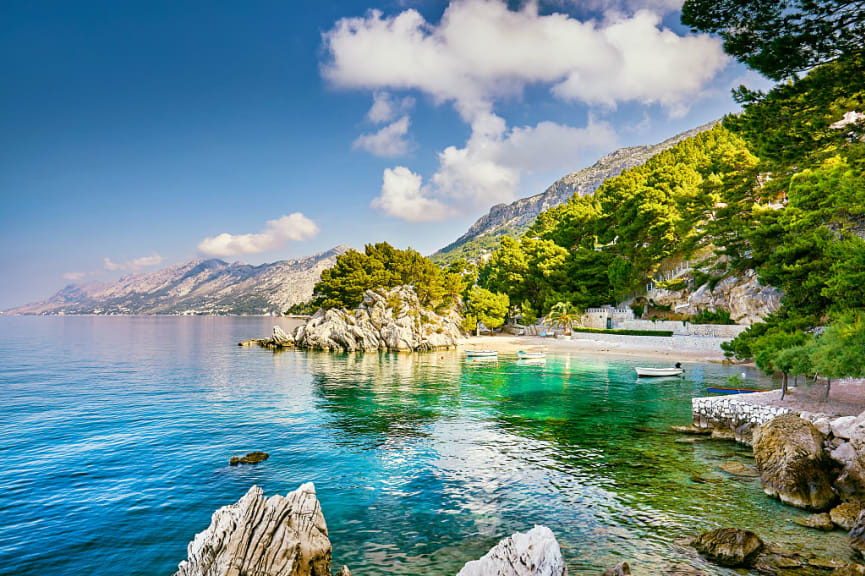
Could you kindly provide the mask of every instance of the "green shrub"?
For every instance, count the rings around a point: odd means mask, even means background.
[[[673,331],[635,330],[607,329],[598,329],[579,327],[572,328],[572,332],[593,333],[614,334],[619,335],[642,336],[649,336],[672,337],[674,333]]]
[[[690,321],[693,324],[704,324],[727,325],[734,325],[736,324],[731,318],[730,312],[725,310],[718,310],[713,312],[707,309],[703,309],[698,314],[691,316]]]

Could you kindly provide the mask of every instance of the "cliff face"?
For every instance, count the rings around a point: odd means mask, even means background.
[[[714,311],[725,310],[730,312],[732,320],[741,325],[749,325],[761,321],[763,317],[778,310],[781,305],[781,293],[774,287],[761,285],[754,270],[749,270],[741,276],[730,276],[721,281],[711,291],[707,283],[693,290],[672,291],[660,289],[653,293],[652,298],[657,304],[666,305],[682,314],[695,315],[704,310]]]
[[[218,259],[193,261],[168,267],[154,272],[126,275],[115,282],[68,286],[47,300],[9,310],[6,314],[33,314],[46,315],[69,314],[221,314],[225,315],[254,314],[276,315],[282,313],[293,304],[309,300],[322,271],[333,266],[337,256],[348,250],[346,246],[339,246],[326,252],[307,257],[256,266],[235,262],[230,264]]]
[[[554,183],[541,194],[518,200],[510,204],[500,204],[492,207],[487,215],[483,216],[472,225],[467,232],[454,242],[438,251],[434,256],[442,257],[480,238],[500,236],[506,233],[521,234],[533,223],[538,214],[552,207],[562,204],[575,194],[581,197],[594,193],[606,179],[619,175],[622,171],[645,163],[648,159],[686,139],[711,128],[718,123],[715,121],[682,133],[655,145],[646,145],[619,149],[603,157],[591,166],[565,176]],[[469,256],[477,256],[480,252],[480,245],[475,252]],[[468,248],[470,253],[476,250]]]

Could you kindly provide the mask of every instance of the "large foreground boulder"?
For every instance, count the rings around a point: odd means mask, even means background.
[[[567,576],[567,569],[558,542],[550,529],[543,526],[537,526],[525,533],[517,533],[502,540],[480,559],[466,563],[456,576]]]
[[[764,545],[761,539],[753,532],[734,528],[719,528],[699,535],[691,544],[698,552],[709,560],[719,565],[731,567],[745,567],[751,565],[762,550]]]
[[[788,504],[808,510],[823,511],[831,507],[835,497],[832,487],[832,464],[823,447],[823,436],[810,422],[792,414],[785,414],[777,417],[754,431],[753,449],[764,492]]]
[[[261,488],[254,486],[236,503],[221,508],[213,514],[210,526],[195,537],[188,547],[188,558],[180,563],[175,576],[331,576],[331,546],[325,521],[312,483],[307,483],[283,497],[279,494],[265,499]]]
[[[306,349],[352,351],[427,351],[454,348],[461,337],[459,315],[453,310],[440,314],[421,305],[413,288],[409,286],[401,286],[388,290],[367,290],[359,307],[355,310],[332,309],[319,311],[304,325],[298,328],[293,337],[297,347]]]

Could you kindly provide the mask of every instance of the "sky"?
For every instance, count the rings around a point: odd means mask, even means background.
[[[494,204],[540,193],[557,178],[588,165],[617,147],[654,143],[737,110],[729,91],[738,84],[766,88],[767,82],[726,57],[717,38],[692,33],[679,23],[680,0],[557,0],[507,3],[501,0],[272,2],[31,1],[0,5],[0,310],[45,298],[67,284],[109,280],[193,259],[215,257],[254,264],[309,255],[343,243],[358,248],[369,242],[385,241],[429,254],[457,238]]]

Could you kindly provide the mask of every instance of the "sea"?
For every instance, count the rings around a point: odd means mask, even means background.
[[[206,528],[215,509],[233,503],[256,484],[268,495],[286,493],[313,481],[329,528],[335,569],[347,564],[354,575],[452,575],[509,534],[544,524],[556,534],[571,575],[594,575],[625,559],[637,575],[691,570],[713,575],[741,573],[707,564],[687,544],[687,538],[714,527],[731,526],[755,530],[765,541],[834,558],[849,556],[844,533],[819,533],[791,522],[803,513],[763,495],[757,478],[728,475],[719,467],[729,461],[754,464],[747,446],[687,437],[671,432],[670,426],[690,423],[691,397],[707,395],[706,388],[744,378],[750,387],[771,387],[773,383],[752,369],[712,363],[686,363],[684,378],[636,379],[635,365],[664,366],[668,361],[601,355],[556,354],[541,362],[524,362],[504,353],[496,361],[475,361],[456,351],[411,354],[280,351],[238,346],[240,340],[268,336],[274,323],[290,329],[288,319],[235,317],[0,317],[0,574],[9,576],[172,575],[195,534]],[[252,451],[267,451],[271,458],[255,466],[229,466],[229,458]]]

